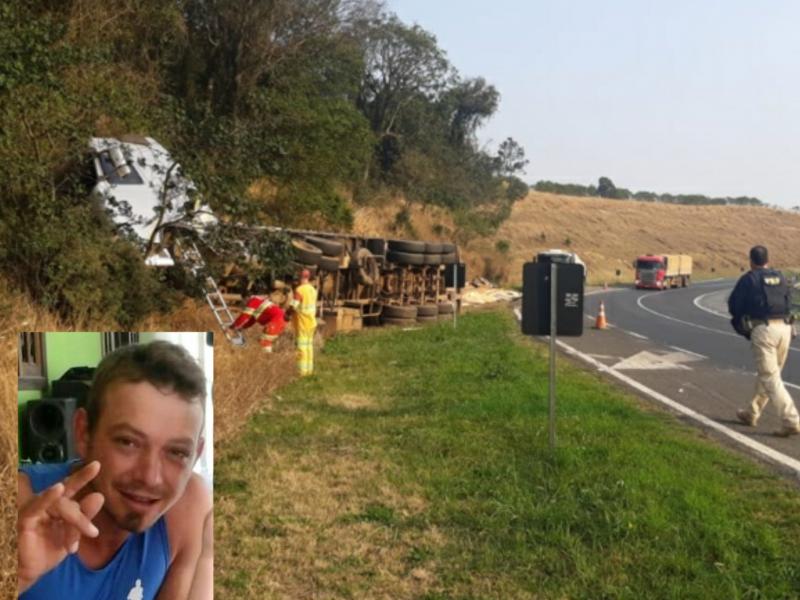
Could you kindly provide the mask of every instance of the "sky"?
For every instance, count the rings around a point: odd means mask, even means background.
[[[765,202],[788,208],[800,205],[800,0],[386,0],[386,7],[408,25],[415,23],[433,34],[462,78],[485,77],[501,94],[499,110],[478,132],[479,143],[491,152],[509,135],[522,145],[530,162],[522,178],[531,184],[543,179],[562,183],[595,184],[600,176],[608,176],[617,187],[671,194],[701,193],[710,196],[755,196]]]

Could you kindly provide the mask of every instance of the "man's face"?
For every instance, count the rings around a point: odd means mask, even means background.
[[[105,497],[104,511],[123,529],[134,532],[142,531],[153,525],[182,495],[192,472],[192,468],[202,449],[200,435],[203,419],[203,409],[198,402],[189,402],[173,392],[160,390],[148,382],[118,382],[111,384],[105,392],[98,422],[86,445],[85,461],[98,460],[101,464],[101,471],[92,483],[93,487]]]

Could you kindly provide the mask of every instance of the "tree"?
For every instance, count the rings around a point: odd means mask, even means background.
[[[614,198],[615,194],[616,188],[611,180],[607,177],[604,176],[599,178],[597,189],[597,192],[600,197],[609,198]]]
[[[399,157],[392,157],[382,150],[390,149],[396,151],[399,143],[386,139],[395,135],[394,128],[402,112],[416,99],[422,98],[432,103],[445,87],[451,69],[443,51],[438,47],[435,37],[417,25],[409,27],[393,15],[376,18],[366,29],[364,47],[365,66],[361,87],[356,104],[369,121],[372,130],[377,136],[376,150],[384,170],[389,170]],[[367,169],[365,179],[369,173]]]
[[[524,150],[513,138],[509,137],[500,144],[495,161],[495,170],[497,174],[506,177],[511,176],[522,170],[529,162],[525,157]]]
[[[480,77],[458,83],[444,93],[440,103],[447,115],[448,127],[448,141],[455,146],[461,146],[474,143],[476,131],[483,121],[493,115],[497,109],[499,100],[499,92]]]

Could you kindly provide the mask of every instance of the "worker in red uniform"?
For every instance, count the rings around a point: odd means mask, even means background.
[[[231,326],[233,330],[247,329],[257,322],[264,327],[259,342],[263,351],[268,353],[272,352],[274,342],[284,330],[286,323],[284,310],[277,304],[271,301],[269,297],[255,295],[249,298],[244,310]]]

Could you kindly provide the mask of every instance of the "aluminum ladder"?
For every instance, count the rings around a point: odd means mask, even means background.
[[[216,283],[211,276],[207,276],[205,280],[204,294],[207,302],[211,309],[214,316],[221,328],[226,338],[231,343],[236,346],[245,346],[245,338],[240,330],[235,330],[230,327],[234,322],[234,319],[225,300]]]
[[[207,275],[204,280],[203,292],[206,300],[215,318],[227,340],[235,346],[245,346],[245,339],[241,330],[235,330],[230,327],[234,322],[233,316],[227,304],[214,279]],[[183,247],[182,258],[186,263],[193,275],[199,276],[202,268],[206,264],[200,252],[195,243],[191,242],[188,247]]]

